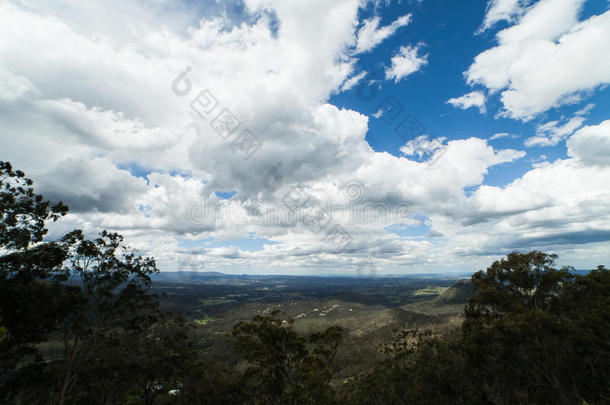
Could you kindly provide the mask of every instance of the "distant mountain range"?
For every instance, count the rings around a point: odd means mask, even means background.
[[[404,274],[382,274],[375,276],[361,276],[354,274],[331,274],[309,275],[299,275],[281,274],[275,275],[269,274],[265,275],[257,274],[232,274],[213,271],[162,271],[152,277],[156,279],[170,279],[190,277],[195,278],[211,278],[209,277],[262,279],[281,278],[354,278],[366,279],[370,278],[381,279],[393,279],[397,278],[404,279],[424,279],[428,278],[459,279],[469,278],[473,275],[470,273],[426,273]]]

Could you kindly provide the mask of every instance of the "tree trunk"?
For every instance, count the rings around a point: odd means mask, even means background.
[[[58,405],[64,405],[70,378],[71,378],[71,372],[69,369],[65,377],[60,391],[60,395]]]
[[[68,367],[65,374],[60,391],[59,402],[58,400],[58,405],[64,405],[70,384],[71,379],[73,378],[73,367],[77,349],[79,342],[79,336],[77,335],[74,341],[74,345],[68,357]],[[67,346],[67,342],[65,345]]]

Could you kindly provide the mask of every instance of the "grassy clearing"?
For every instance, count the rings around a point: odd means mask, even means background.
[[[205,299],[200,299],[198,300],[201,306],[213,306],[222,304],[227,302],[231,302],[234,300],[228,300],[224,298],[209,298]]]
[[[193,322],[198,325],[206,325],[210,322],[214,321],[214,318],[205,316],[203,319],[194,319]]]
[[[426,296],[427,297],[438,296],[450,288],[448,287],[430,286],[426,286],[428,287],[422,289],[416,290],[413,294],[413,296],[420,297]]]

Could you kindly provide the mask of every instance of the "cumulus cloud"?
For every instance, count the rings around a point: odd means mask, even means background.
[[[573,239],[587,231],[598,238],[608,228],[599,191],[608,180],[604,160],[591,145],[604,139],[606,124],[579,129],[568,141],[570,158],[540,165],[509,186],[490,189],[481,186],[492,167],[511,164],[526,155],[523,151],[494,148],[480,138],[452,139],[452,134],[436,134],[413,139],[401,148],[402,156],[373,150],[366,139],[370,119],[362,113],[329,104],[329,95],[356,85],[366,74],[355,72],[354,48],[359,46],[358,20],[360,0],[312,1],[289,4],[281,0],[247,0],[245,14],[230,21],[214,15],[196,15],[188,3],[173,7],[166,2],[113,2],[111,7],[89,2],[46,2],[27,7],[18,2],[0,2],[0,115],[3,158],[28,172],[41,192],[55,200],[62,199],[72,207],[72,214],[52,227],[51,237],[78,226],[90,234],[104,228],[123,232],[134,247],[157,258],[162,269],[174,269],[194,254],[202,256],[209,270],[282,272],[311,269],[349,271],[370,255],[384,271],[419,270],[449,262],[471,266],[479,255],[524,243],[525,239],[552,245],[559,232],[569,232]],[[405,46],[392,59],[386,76],[398,82],[428,63],[418,47]],[[352,243],[341,253],[304,219],[325,214],[352,237]],[[414,212],[428,215],[432,236],[445,236],[432,242],[388,233],[387,226],[412,223]],[[226,109],[241,123],[234,135],[220,136],[212,124],[216,114]],[[212,117],[199,116],[190,105],[204,88],[219,104]],[[361,50],[368,47],[392,29],[406,24],[406,17],[362,35]],[[234,140],[246,130],[262,142],[247,160]],[[284,196],[301,186],[307,197],[300,208],[286,207]],[[247,250],[236,242],[250,234],[267,241],[260,250]],[[556,192],[560,184],[540,185],[547,178],[569,178],[566,194]],[[217,197],[215,191],[236,191],[230,201]],[[557,225],[567,212],[575,222]],[[182,91],[172,92],[172,83],[177,83]],[[107,18],[97,17],[102,6]],[[184,239],[195,247],[184,248]],[[528,226],[531,211],[535,220]]]
[[[402,46],[399,50],[391,59],[391,66],[387,67],[385,71],[386,79],[390,80],[392,79],[397,82],[416,72],[427,64],[428,55],[426,54],[420,56],[420,45],[415,46]]]
[[[610,166],[610,120],[606,120],[597,125],[586,126],[580,129],[567,140],[568,154],[587,165],[597,165],[606,167]]]
[[[591,243],[590,232],[607,232],[610,221],[607,198],[609,195],[602,185],[610,180],[610,170],[584,166],[577,159],[565,159],[543,164],[527,173],[504,188],[492,187],[482,187],[470,197],[470,202],[477,206],[477,215],[468,221],[473,227],[481,229],[492,226],[497,234],[485,240],[477,237],[482,244],[476,247],[482,251],[494,245],[499,246],[529,247],[536,246],[558,246],[574,243]],[[437,225],[437,228],[447,235],[448,231]]]
[[[467,109],[473,107],[478,108],[481,113],[485,113],[486,111],[485,103],[486,99],[485,94],[479,91],[473,91],[462,96],[455,98],[451,98],[446,102],[457,108],[463,109]]]
[[[0,93],[4,158],[12,161],[36,180],[40,190],[53,199],[62,199],[74,207],[68,223],[91,232],[104,228],[122,231],[141,250],[156,256],[162,266],[172,268],[189,253],[178,248],[178,238],[240,239],[247,231],[278,243],[255,253],[229,249],[220,255],[208,250],[210,263],[220,266],[304,266],[330,253],[342,261],[330,245],[300,222],[265,221],[265,211],[276,208],[287,191],[303,183],[312,194],[309,210],[334,200],[342,192],[328,184],[349,185],[350,173],[374,159],[375,153],[365,141],[368,119],[364,115],[320,102],[341,87],[356,84],[363,74],[353,76],[353,62],[346,52],[353,48],[359,1],[346,0],[338,2],[307,2],[296,8],[279,1],[247,2],[249,23],[229,25],[222,19],[204,16],[191,25],[193,19],[160,20],[156,13],[133,13],[135,6],[119,3],[107,9],[109,16],[102,24],[93,24],[95,14],[83,3],[71,3],[60,9],[43,5],[26,9],[9,2],[2,3],[3,46],[0,50],[3,78]],[[246,162],[230,140],[220,138],[208,121],[194,114],[190,104],[201,89],[206,89],[264,145]],[[360,251],[393,252],[404,259],[403,246],[382,229],[387,223],[404,221],[404,212],[396,211],[382,223],[358,224],[344,222]],[[172,82],[188,65],[190,74],[180,84],[191,88],[187,98],[172,93]],[[216,190],[237,190],[231,204],[222,203],[215,195]],[[276,32],[264,15],[271,9],[280,22]],[[269,172],[277,168],[282,181],[269,188]],[[383,202],[386,196],[369,193],[366,201]],[[398,193],[387,204],[396,208],[404,198]],[[137,35],[127,30],[111,28],[115,25],[137,27]],[[402,167],[411,165],[410,160],[393,157]],[[34,27],[23,36],[22,24]],[[22,52],[26,49],[40,49],[46,52]],[[59,42],[70,46],[58,48],[52,45]],[[407,23],[404,17],[391,27]],[[339,221],[344,209],[335,209]]]
[[[516,24],[497,33],[498,45],[479,54],[465,74],[470,85],[481,84],[493,92],[500,92],[503,105],[502,116],[528,121],[548,109],[581,100],[587,91],[591,91],[610,82],[610,54],[606,51],[610,45],[610,11],[579,21],[578,15],[585,0],[541,0],[527,9],[525,13]]]
[[[504,187],[482,186],[472,193],[459,211],[461,215],[452,221],[449,216],[433,215],[430,220],[435,224],[434,229],[447,237],[458,253],[466,256],[513,249],[530,249],[534,247],[562,251],[564,255],[578,260],[600,260],[609,253],[607,242],[609,238],[610,220],[608,199],[610,195],[605,186],[610,180],[610,163],[607,159],[610,135],[610,122],[604,121],[598,125],[584,126],[568,139],[568,158],[536,164],[534,168]],[[605,241],[606,245],[595,243]],[[592,256],[588,259],[585,252]]]

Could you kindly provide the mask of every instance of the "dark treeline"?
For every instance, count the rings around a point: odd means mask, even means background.
[[[555,256],[536,251],[528,253],[512,253],[471,277],[475,292],[464,309],[464,322],[457,331],[441,335],[404,329],[382,348],[386,356],[369,370],[345,380],[334,379],[343,331],[338,326],[303,337],[276,313],[234,325],[229,345],[218,349],[223,352],[214,358],[203,353],[207,345],[184,318],[159,310],[159,297],[150,293],[151,275],[158,273],[154,259],[139,256],[126,246],[120,235],[103,231],[96,240],[89,240],[77,229],[53,242],[45,242],[46,226],[67,214],[68,208],[61,203],[52,205],[33,190],[31,181],[8,163],[0,162],[0,403],[15,404],[386,404],[610,404],[610,274],[602,265],[585,276],[575,275],[570,268],[556,269]]]

